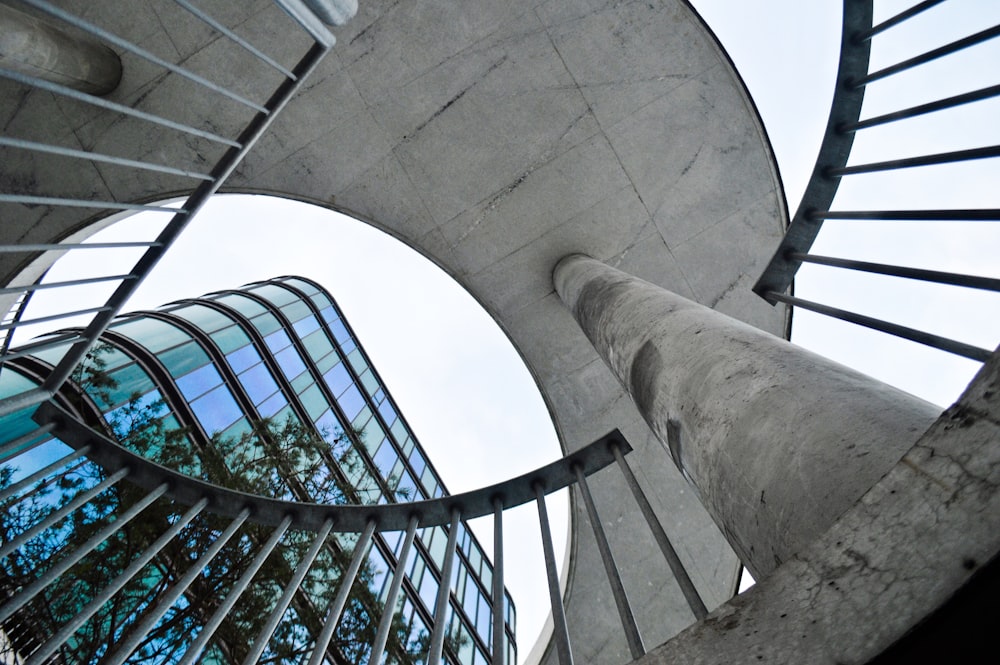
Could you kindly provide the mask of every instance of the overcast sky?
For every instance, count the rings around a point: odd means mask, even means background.
[[[324,284],[336,298],[453,494],[521,473],[557,458],[560,453],[548,414],[527,371],[499,329],[471,297],[432,264],[389,237],[365,225],[310,206],[257,197],[220,197],[210,203],[139,291],[127,309],[154,307],[163,303],[282,274],[302,274]],[[754,97],[774,146],[792,212],[801,196],[825,126],[839,46],[840,1],[773,0],[769,1],[693,0],[729,51]],[[997,294],[960,294],[951,288],[913,290],[905,284],[887,293],[876,290],[880,277],[839,280],[831,287],[830,269],[808,268],[796,280],[797,295],[853,306],[993,349],[1000,337]],[[1000,225],[963,225],[962,231],[924,223],[835,222],[826,226],[814,252],[893,262],[929,261],[928,267],[1000,276]],[[805,313],[795,313],[794,340],[942,405],[950,403],[967,383],[976,364]],[[895,207],[1000,207],[997,166],[981,162],[974,166],[920,168],[894,180],[882,175],[847,179],[835,207],[848,210],[895,197]],[[971,147],[971,133],[978,131],[978,144],[1000,143],[1000,104],[994,101],[947,113],[945,120],[919,121],[916,137],[891,129],[857,137],[860,161]],[[525,656],[547,611],[534,507],[508,515],[508,584],[518,605],[520,654]],[[954,0],[930,12],[899,36],[874,41],[873,60],[884,65],[1000,21],[1000,3],[995,0]],[[1000,39],[935,66],[950,94],[996,83]],[[905,81],[870,88],[864,116],[926,100],[927,88]],[[50,280],[107,273],[112,266],[80,251],[52,269]],[[116,239],[147,239],[164,217],[137,216],[109,230]],[[878,2],[877,17],[890,16],[913,0]],[[45,314],[45,293],[37,294],[32,316]],[[554,518],[566,515],[565,499],[549,507]],[[564,551],[564,519],[556,530],[558,552]],[[490,548],[490,524],[477,531],[486,547]],[[120,253],[124,272],[136,256]],[[280,220],[282,236],[274,236],[275,221]]]

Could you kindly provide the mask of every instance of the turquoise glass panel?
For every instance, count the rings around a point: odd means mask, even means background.
[[[129,337],[139,343],[151,352],[156,353],[168,348],[182,344],[190,340],[190,335],[170,323],[151,318],[132,319],[124,324],[113,326],[114,331]]]
[[[195,342],[191,341],[183,345],[158,354],[159,359],[173,377],[179,377],[199,367],[211,363],[209,357]]]
[[[194,304],[171,310],[171,313],[184,319],[194,324],[204,331],[209,333],[227,327],[233,323],[232,319],[216,310],[206,306]]]
[[[281,306],[300,299],[298,295],[283,287],[275,284],[266,284],[251,288],[250,291],[265,298],[272,303],[280,307]]]
[[[235,350],[250,344],[250,337],[238,326],[234,325],[222,329],[211,334],[212,339],[222,352],[227,354]]]
[[[242,295],[232,294],[216,297],[216,301],[231,307],[238,312],[248,318],[254,317],[267,311],[266,307],[251,298]]]

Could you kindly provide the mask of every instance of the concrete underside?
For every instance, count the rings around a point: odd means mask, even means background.
[[[710,610],[733,592],[737,559],[639,414],[554,292],[550,273],[560,257],[578,251],[772,333],[783,335],[786,313],[759,300],[749,289],[779,240],[786,217],[772,156],[751,103],[717,44],[683,1],[607,2],[599,0],[422,0],[418,2],[364,0],[358,16],[337,33],[340,43],[225,188],[293,197],[339,210],[384,229],[432,259],[471,292],[505,330],[539,384],[565,450],[573,450],[618,427],[636,450],[629,458]],[[134,122],[0,81],[0,123],[20,137],[162,162],[176,161],[193,146],[210,161],[220,150],[197,141],[171,144]],[[693,620],[620,476],[607,470],[591,484],[648,646],[660,644]],[[568,592],[569,626],[577,662],[619,664],[630,660],[583,508],[579,508]],[[84,163],[77,172],[61,172],[49,158],[4,151],[3,188],[24,193],[150,201],[188,192],[191,181],[167,176],[124,175],[115,167]],[[232,136],[248,117],[225,102],[186,93],[189,84],[129,59],[122,84],[111,98],[204,127]],[[226,60],[233,48],[198,26],[165,34],[157,23],[139,24],[113,0],[93,0],[82,11],[170,59],[194,64]],[[90,234],[100,226],[90,213],[5,205],[0,242],[43,242]],[[219,1],[199,3],[288,64],[306,49],[275,26],[288,22],[268,1],[232,3]],[[218,72],[217,79],[260,97],[276,80],[250,63]],[[32,282],[51,259],[19,264],[20,256],[0,255],[2,283]],[[151,3],[166,18],[171,3]],[[531,636],[521,634],[520,649],[530,649]]]

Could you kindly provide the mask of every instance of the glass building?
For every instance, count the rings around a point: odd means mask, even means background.
[[[444,496],[448,492],[332,297],[321,286],[300,277],[282,277],[117,318],[59,398],[63,407],[152,459],[216,483],[296,501],[355,503],[403,502]],[[492,565],[470,530],[461,522],[452,580],[445,655],[455,665],[486,665],[492,644]],[[419,530],[408,559],[385,663],[423,663],[444,561],[448,529],[432,527]],[[329,663],[368,662],[368,638],[380,618],[403,538],[401,532],[376,533],[363,572],[327,657]],[[267,648],[272,660],[294,662],[307,650],[357,535],[333,533],[321,553],[330,563],[312,572]],[[274,589],[260,588],[250,606],[235,610],[228,626],[219,630],[199,662],[228,663],[243,660],[247,638],[300,554],[291,546],[274,565]],[[115,641],[116,612],[141,612],[182,567],[175,560],[197,555],[197,532],[191,532],[188,551],[157,557],[133,581],[132,603],[97,615],[87,630]],[[142,662],[178,662],[204,618],[195,584],[172,616],[176,623],[151,637]],[[92,597],[78,580],[68,600],[51,598],[48,608],[30,607],[3,623],[2,633],[16,647],[45,637],[39,611],[55,626]],[[63,351],[58,347],[12,360],[0,373],[0,398],[40,382]],[[50,438],[28,450],[4,451],[2,486],[9,487],[69,451],[61,442]],[[206,574],[201,587],[230,585],[258,542],[252,528],[244,528],[214,577]],[[36,565],[30,546],[2,563],[8,587]],[[62,652],[64,662],[82,662],[104,653],[84,645],[91,637],[79,632]],[[506,662],[516,663],[515,608],[505,592]],[[9,440],[30,429],[29,410],[3,418],[0,425]],[[85,474],[85,461],[64,471],[63,479],[76,472],[73,489],[98,484],[101,474]],[[60,503],[58,487],[35,492],[34,508],[47,511]],[[1,535],[6,543],[17,535],[17,523],[8,516]],[[80,525],[57,528],[49,539],[73,537]],[[288,533],[287,542],[306,541],[305,534]],[[109,567],[117,553],[108,551],[102,564]],[[45,542],[32,545],[44,557]]]

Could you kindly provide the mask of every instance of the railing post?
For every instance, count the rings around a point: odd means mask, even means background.
[[[369,657],[368,662],[374,665],[380,665],[387,641],[393,618],[396,612],[396,603],[405,573],[406,564],[418,524],[418,516],[415,514],[410,516],[402,547],[399,554],[390,585],[383,611]]]
[[[574,465],[573,470],[577,479],[577,484],[580,489],[594,533],[598,548],[611,588],[617,609],[621,619],[626,639],[633,659],[637,659],[645,654],[645,649],[612,552],[588,485],[586,478],[579,465]]]
[[[560,665],[574,665],[565,612],[562,601],[550,528],[545,502],[544,488],[540,482],[536,482],[533,486],[538,510],[543,549],[543,554],[546,567],[547,579],[554,626],[553,631],[553,638],[556,643]]]
[[[427,663],[429,665],[441,665],[445,633],[447,627],[446,622],[452,572],[457,544],[457,535],[461,511],[457,508],[453,508],[451,512],[451,518],[443,568],[434,609],[434,621]]]
[[[491,665],[504,665],[506,660],[505,637],[505,621],[504,604],[505,600],[504,579],[503,538],[503,503],[501,497],[495,495],[493,499],[494,515],[494,547],[492,591],[493,632]]]
[[[321,665],[326,655],[327,649],[345,608],[352,587],[363,562],[377,525],[374,520],[370,520],[356,543],[350,564],[341,579],[337,594],[327,612],[323,627],[317,637],[309,661],[309,665]]]

